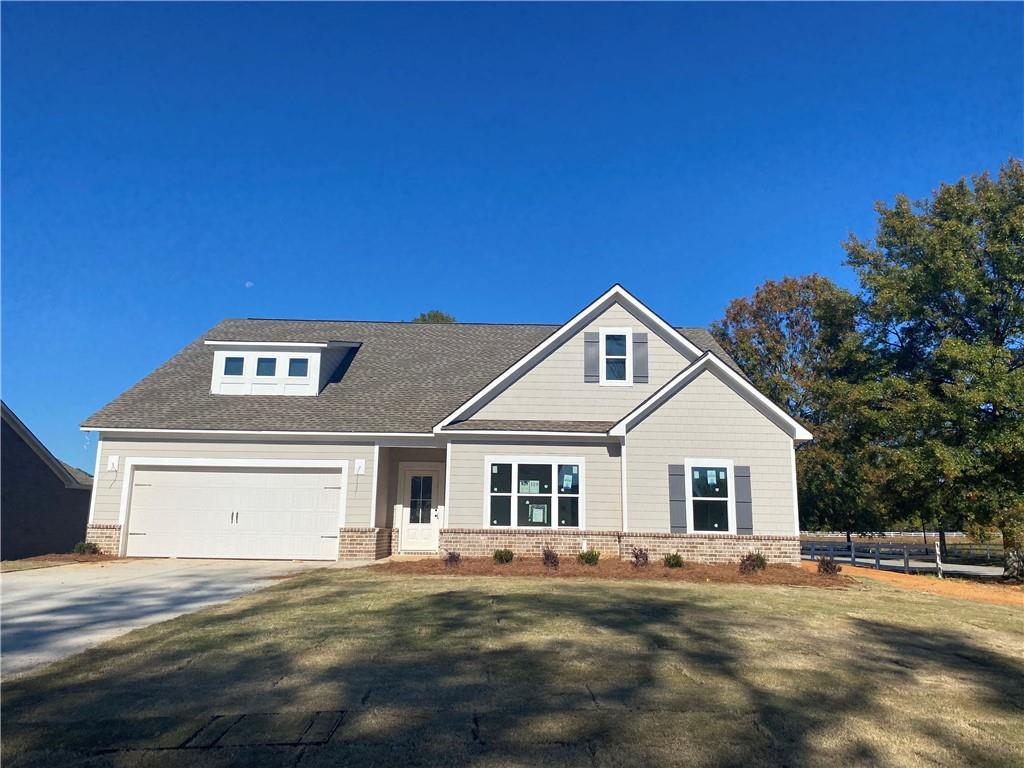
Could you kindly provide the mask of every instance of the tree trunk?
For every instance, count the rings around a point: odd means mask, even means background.
[[[1003,540],[1004,560],[1004,569],[1003,578],[1016,581],[1024,581],[1024,527],[1018,524],[999,525]]]
[[[943,561],[947,561],[948,557],[946,542],[946,536],[944,530],[939,530],[938,534],[939,536],[940,551]]]
[[[846,530],[846,540],[848,545],[850,545],[852,541],[852,532],[848,530],[847,532]]]
[[[922,520],[922,532],[924,545],[927,547],[928,544],[926,528],[924,523]]]

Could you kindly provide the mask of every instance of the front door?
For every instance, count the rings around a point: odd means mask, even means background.
[[[401,484],[401,497],[399,514],[401,513],[399,549],[404,552],[437,552],[439,544],[439,533],[441,522],[441,502],[443,498],[443,465],[419,464],[408,464],[401,467],[399,480]]]

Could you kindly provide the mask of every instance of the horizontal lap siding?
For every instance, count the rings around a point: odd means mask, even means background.
[[[479,419],[616,421],[658,389],[689,363],[685,358],[623,307],[615,304],[582,330],[569,339],[502,393],[472,415]],[[602,327],[631,327],[634,333],[646,332],[648,336],[649,383],[629,386],[605,386],[595,383],[584,383],[584,332],[596,332]]]
[[[346,501],[346,526],[369,526],[373,524],[370,513],[373,478],[373,446],[299,442],[127,440],[104,439],[101,444],[99,472],[95,480],[95,507],[92,522],[96,524],[118,523],[125,461],[130,458],[233,459],[348,460],[348,495]],[[365,474],[358,476],[354,474],[354,459],[365,459]],[[116,454],[119,458],[118,471],[107,471],[107,458]]]
[[[628,433],[626,440],[627,464],[628,530],[640,532],[666,532],[670,530],[667,468],[669,464],[682,464],[686,458],[731,458],[737,466],[750,465],[753,506],[753,534],[758,535],[796,536],[791,456],[792,442],[787,435],[713,374],[705,371]]]
[[[452,442],[448,518],[446,528],[479,528],[483,526],[484,502],[484,461],[486,456],[552,456],[581,457],[585,462],[583,491],[586,511],[586,528],[593,530],[621,530],[621,488],[620,459],[617,446],[586,444],[550,444],[532,443],[526,444],[504,443]]]

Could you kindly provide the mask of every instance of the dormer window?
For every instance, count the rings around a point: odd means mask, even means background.
[[[306,377],[308,374],[308,358],[292,358],[289,360],[288,375],[290,377]]]
[[[239,340],[205,340],[205,344],[214,348],[210,392],[214,395],[252,395],[317,396],[346,361],[350,361],[359,346],[359,342],[337,341],[305,342],[282,342]]]
[[[257,359],[257,366],[256,375],[263,377],[272,377],[276,375],[276,358],[268,357],[261,357]]]
[[[224,364],[224,376],[242,376],[244,369],[244,357],[226,357]]]
[[[600,333],[600,350],[601,354],[600,377],[600,383],[608,385],[632,385],[632,331],[628,328],[601,328]]]

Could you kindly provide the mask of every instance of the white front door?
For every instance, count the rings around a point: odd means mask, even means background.
[[[400,494],[400,504],[396,513],[401,515],[400,522],[399,549],[403,552],[434,552],[438,550],[442,508],[441,503],[444,497],[443,481],[444,477],[443,465],[422,463],[412,464],[402,463],[399,470]]]

